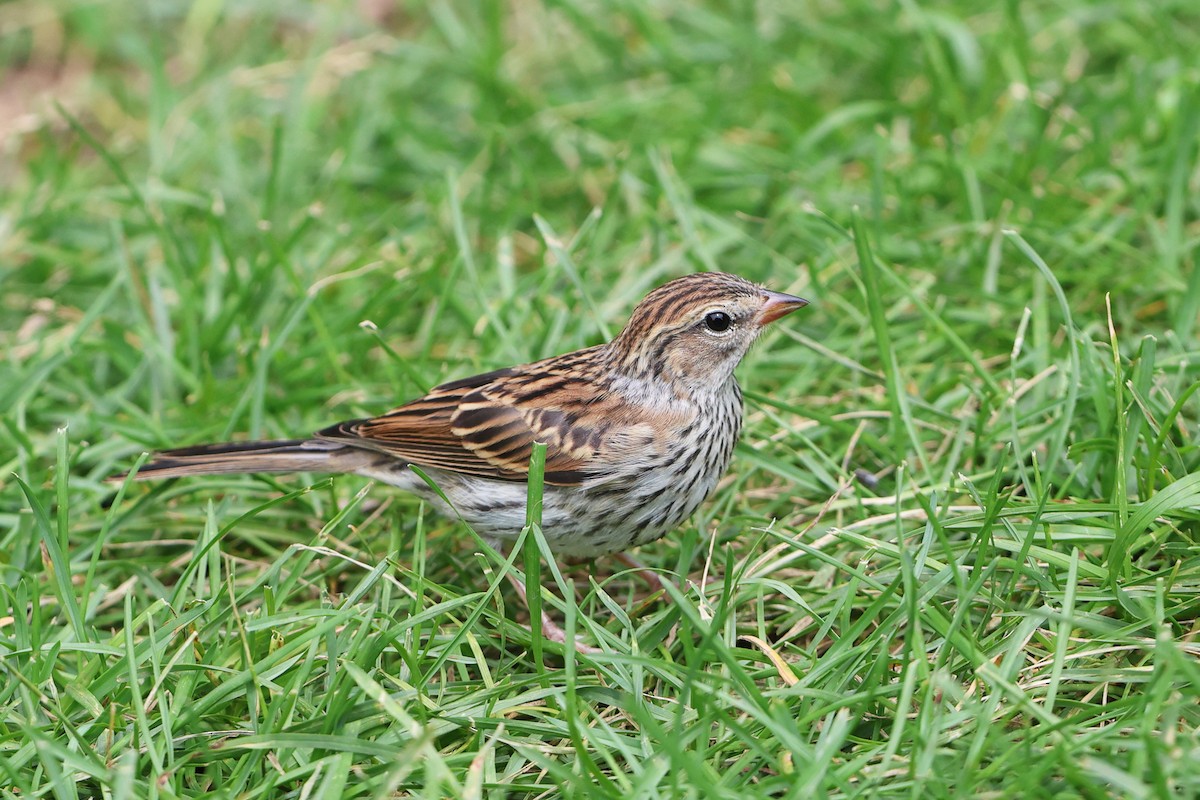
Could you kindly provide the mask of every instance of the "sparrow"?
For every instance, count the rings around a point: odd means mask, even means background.
[[[556,556],[593,558],[622,552],[656,540],[681,524],[710,495],[730,463],[743,420],[743,397],[733,371],[767,325],[808,304],[803,298],[768,290],[735,275],[707,272],[683,276],[654,289],[635,309],[627,325],[611,342],[546,359],[449,382],[380,416],[339,422],[304,439],[210,444],[158,452],[132,476],[138,480],[235,473],[354,473],[413,492],[446,514],[459,516],[493,545],[516,539],[525,525],[529,461],[533,442],[546,444],[542,530]],[[410,467],[417,466],[441,489],[436,491]],[[561,632],[543,620],[543,629],[557,642]]]

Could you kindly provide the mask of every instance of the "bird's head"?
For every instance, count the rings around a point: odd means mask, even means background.
[[[692,392],[717,391],[731,378],[734,370],[766,325],[806,305],[808,301],[791,295],[770,291],[734,275],[712,272],[691,274],[669,282],[652,291],[635,309],[628,324],[610,345],[617,366],[632,377],[659,379],[685,387]]]

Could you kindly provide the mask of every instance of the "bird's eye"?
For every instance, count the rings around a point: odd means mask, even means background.
[[[732,326],[732,319],[727,313],[719,311],[714,311],[707,314],[704,319],[705,326],[711,331],[718,333],[727,331]]]

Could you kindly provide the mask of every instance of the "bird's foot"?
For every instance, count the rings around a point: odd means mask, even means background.
[[[564,645],[572,642],[567,633],[550,616],[548,610],[543,606],[541,610],[541,620],[540,625],[542,634],[545,639]],[[527,609],[529,608],[528,598],[525,585],[511,573],[508,573],[508,579],[525,604]],[[581,641],[577,636],[572,643],[577,652],[585,654],[594,654],[602,651]]]

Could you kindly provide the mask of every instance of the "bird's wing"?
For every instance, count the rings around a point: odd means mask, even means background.
[[[346,422],[320,432],[317,436],[387,453],[420,466],[489,478],[524,482],[534,441],[547,444],[545,483],[572,487],[636,460],[639,450],[661,448],[663,440],[653,423],[589,377],[586,363],[587,350],[523,367],[502,370],[438,386],[427,395],[376,418]]]

